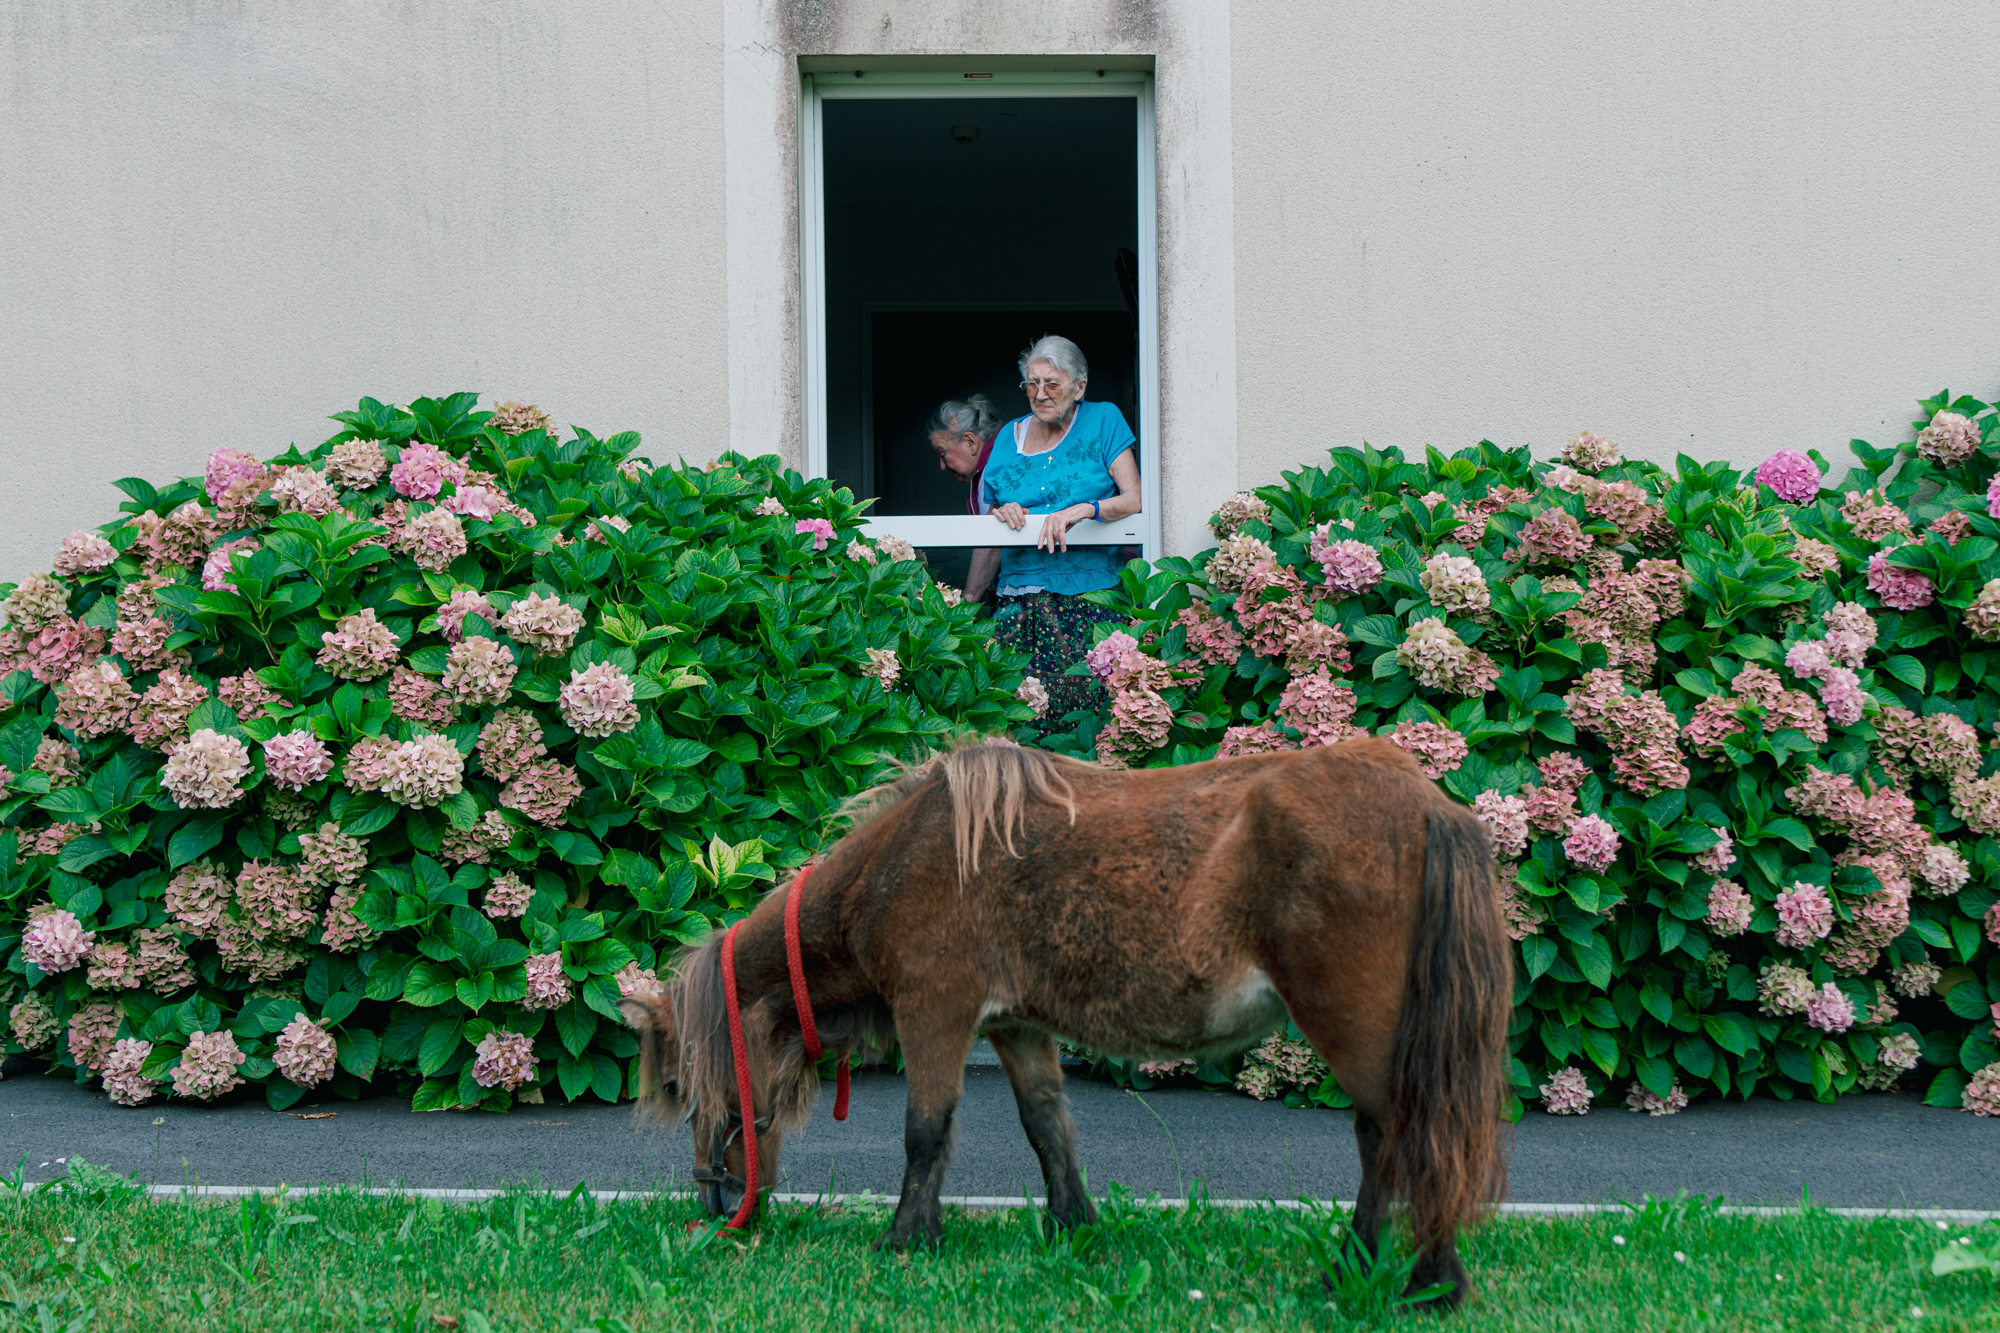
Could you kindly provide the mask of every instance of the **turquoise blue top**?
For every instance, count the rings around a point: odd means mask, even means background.
[[[1024,416],[1004,425],[996,435],[983,478],[983,499],[989,507],[1013,502],[1032,512],[1045,513],[1073,505],[1109,499],[1119,493],[1109,467],[1119,454],[1135,446],[1135,438],[1117,406],[1104,402],[1080,401],[1068,431],[1053,449],[1037,454],[1021,454],[1019,435],[1031,417]],[[1004,547],[997,587],[1002,596],[1039,590],[1068,595],[1116,587],[1122,562],[1115,546],[1082,546],[1052,553],[1030,546]],[[1040,520],[1030,519],[1031,532]]]

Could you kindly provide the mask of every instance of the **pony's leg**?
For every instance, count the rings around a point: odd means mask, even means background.
[[[955,1144],[955,1111],[963,1091],[964,1062],[971,1043],[972,1021],[965,1022],[961,1036],[939,1030],[946,1025],[934,1021],[918,1023],[898,1022],[899,1032],[905,1034],[903,1049],[907,1090],[905,1135],[906,1169],[900,1200],[889,1231],[881,1244],[898,1251],[914,1243],[937,1241],[942,1236],[941,1187]]]
[[[986,1032],[1013,1087],[1022,1126],[1042,1168],[1050,1214],[1057,1224],[1066,1227],[1095,1222],[1096,1212],[1083,1185],[1075,1148],[1075,1129],[1068,1112],[1056,1039],[1051,1034],[1037,1029],[1009,1028]]]
[[[1357,1109],[1354,1128],[1361,1165],[1361,1180],[1352,1221],[1353,1234],[1370,1258],[1376,1254],[1379,1230],[1384,1204],[1376,1179],[1376,1160],[1382,1137],[1380,1126],[1373,1116]]]

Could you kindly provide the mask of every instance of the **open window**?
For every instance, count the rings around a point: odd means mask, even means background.
[[[1015,358],[1039,335],[1055,332],[1076,341],[1090,361],[1089,399],[1115,403],[1138,436],[1143,511],[1117,523],[1077,525],[1072,543],[1130,545],[1157,556],[1158,510],[1152,98],[1150,76],[1137,72],[911,74],[867,71],[804,76],[801,195],[806,468],[877,499],[871,531],[901,535],[922,548],[940,580],[962,585],[972,548],[1033,542],[1036,524],[1017,535],[989,517],[967,515],[967,485],[939,469],[925,427],[938,404],[983,392],[1007,421],[1027,412]]]

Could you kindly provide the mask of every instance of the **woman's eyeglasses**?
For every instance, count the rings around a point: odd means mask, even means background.
[[[1050,379],[1029,379],[1021,381],[1019,387],[1024,393],[1032,397],[1041,392],[1045,392],[1052,398],[1068,387],[1069,381]]]

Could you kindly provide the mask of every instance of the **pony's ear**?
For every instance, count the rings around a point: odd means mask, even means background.
[[[620,1009],[628,1026],[641,1032],[655,1032],[670,1034],[674,1033],[674,1018],[670,999],[666,995],[625,997],[619,1001]]]

